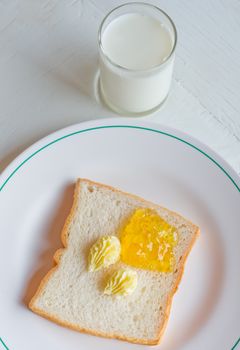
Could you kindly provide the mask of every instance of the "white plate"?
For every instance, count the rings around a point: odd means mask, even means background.
[[[109,340],[75,332],[57,325],[34,314],[26,307],[26,303],[33,294],[40,280],[52,264],[52,255],[60,245],[59,233],[72,202],[73,184],[77,177],[82,177],[105,183],[136,194],[174,210],[185,216],[200,226],[201,234],[189,257],[180,287],[175,296],[167,329],[160,348],[164,350],[228,350],[238,347],[240,307],[239,299],[240,283],[240,196],[239,191],[240,181],[237,175],[223,160],[207,147],[194,139],[177,131],[162,126],[121,118],[112,120],[94,121],[73,126],[59,131],[36,143],[22,154],[5,170],[0,179],[0,233],[1,237],[0,252],[0,273],[1,277],[0,300],[0,349],[21,350],[35,350],[50,349],[57,350],[116,349],[139,349],[139,346],[115,340]]]

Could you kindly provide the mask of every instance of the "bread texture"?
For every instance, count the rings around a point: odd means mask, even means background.
[[[164,208],[127,193],[122,192],[114,188],[84,179],[78,179],[76,184],[72,208],[63,228],[61,237],[64,248],[57,250],[54,256],[55,265],[42,280],[38,289],[29,304],[30,309],[36,313],[62,325],[78,331],[100,336],[119,339],[142,344],[158,344],[163,333],[168,319],[173,296],[177,289],[181,279],[186,259],[199,232],[198,227],[179,215]],[[138,275],[138,285],[133,294],[125,297],[108,296],[103,294],[103,289],[107,279],[117,268],[127,266],[120,261],[106,269],[92,273],[87,271],[87,258],[90,247],[98,238],[104,235],[119,235],[120,230],[134,210],[141,207],[154,209],[163,219],[176,228],[179,234],[179,241],[174,250],[176,261],[176,269],[171,273],[163,273],[134,268]]]

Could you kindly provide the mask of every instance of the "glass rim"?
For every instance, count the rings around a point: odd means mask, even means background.
[[[150,72],[156,70],[157,70],[166,64],[172,57],[175,51],[177,43],[177,32],[176,27],[173,21],[169,15],[164,11],[155,5],[144,2],[130,2],[123,4],[116,7],[111,10],[103,19],[100,25],[98,32],[98,45],[102,54],[110,63],[111,64],[117,68],[127,72],[132,73]],[[169,21],[173,29],[174,36],[173,39],[173,46],[169,54],[165,60],[159,64],[156,65],[150,68],[142,69],[131,69],[123,66],[113,61],[106,53],[104,49],[102,41],[103,27],[106,21],[112,13],[113,13],[117,10],[124,7],[128,6],[130,5],[134,5],[134,6],[138,5],[148,7],[158,11],[159,12],[165,16]]]

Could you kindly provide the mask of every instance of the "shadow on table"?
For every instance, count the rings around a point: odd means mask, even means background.
[[[45,136],[46,135],[42,134],[35,138],[30,138],[29,136],[29,141],[20,145],[13,150],[8,153],[1,159],[0,160],[0,175],[8,165],[19,155],[30,146],[41,138]]]
[[[23,151],[27,146],[26,147],[22,146],[20,146],[13,151],[4,156],[3,159],[0,160],[0,175],[6,167]]]
[[[24,290],[21,302],[27,306],[35,293],[42,279],[53,266],[55,266],[55,262],[53,265],[53,257],[56,250],[63,247],[60,237],[61,232],[64,224],[72,206],[74,189],[74,184],[69,184],[66,188],[63,194],[62,198],[59,202],[59,206],[56,210],[56,212],[43,239],[46,242],[47,248],[40,252],[35,264],[32,270],[33,272],[31,277],[26,283],[26,289]]]

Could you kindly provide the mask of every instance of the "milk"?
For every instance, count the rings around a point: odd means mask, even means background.
[[[114,19],[107,25],[102,34],[101,42],[102,50],[100,50],[100,85],[102,95],[105,101],[110,107],[119,112],[133,114],[141,114],[152,110],[156,108],[166,99],[170,87],[173,68],[174,57],[171,53],[174,45],[174,40],[171,34],[165,26],[156,18],[138,13],[129,13],[121,15]]]

